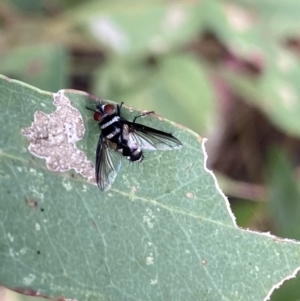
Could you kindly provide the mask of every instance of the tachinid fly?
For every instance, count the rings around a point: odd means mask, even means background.
[[[170,150],[180,148],[182,144],[177,138],[170,134],[135,122],[137,118],[154,112],[150,112],[135,117],[133,121],[131,122],[121,117],[121,110],[123,103],[120,105],[115,106],[111,104],[100,104],[96,106],[96,110],[87,107],[87,109],[94,111],[94,120],[98,122],[101,132],[98,143],[96,153],[95,175],[98,186],[102,191],[108,190],[111,186],[115,179],[117,174],[120,169],[122,156],[127,158],[130,162],[140,162],[144,159],[143,151],[164,150]]]

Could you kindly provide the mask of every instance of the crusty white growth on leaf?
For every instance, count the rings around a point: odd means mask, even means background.
[[[49,170],[63,172],[73,169],[89,180],[90,182],[94,182],[94,170],[93,163],[87,159],[86,155],[76,147],[76,142],[82,139],[85,131],[84,124],[80,112],[72,106],[70,100],[64,95],[64,90],[60,90],[59,92],[54,94],[54,99],[53,103],[57,108],[55,112],[48,115],[46,113],[39,111],[35,112],[34,117],[34,121],[29,128],[22,128],[22,134],[30,139],[30,143],[28,148],[31,153],[40,158],[44,158],[46,160],[46,164]]]

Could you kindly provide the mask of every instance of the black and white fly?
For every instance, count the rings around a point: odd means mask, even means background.
[[[154,112],[149,112],[135,117],[132,122],[127,120],[121,116],[121,110],[123,103],[120,105],[115,106],[111,104],[100,104],[96,106],[96,110],[88,107],[86,108],[94,112],[94,120],[98,122],[101,132],[97,146],[96,155],[95,176],[98,187],[103,191],[107,191],[111,186],[114,181],[121,166],[121,162],[122,156],[127,158],[130,162],[140,162],[144,159],[143,151],[166,150],[178,149],[182,146],[181,142],[171,134],[144,125],[134,122],[138,118]]]

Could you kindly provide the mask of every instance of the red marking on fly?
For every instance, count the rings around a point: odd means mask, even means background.
[[[100,110],[95,110],[94,113],[94,120],[98,122],[100,122],[107,116],[111,115],[115,113],[115,106],[111,104],[105,104],[107,105],[103,105],[101,109],[102,112],[98,111]]]
[[[106,115],[110,115],[114,113],[115,113],[115,106],[111,104],[108,104],[104,106],[103,110],[105,114]]]
[[[101,121],[103,116],[102,115],[99,111],[95,111],[94,115],[94,119],[95,121],[100,122]]]

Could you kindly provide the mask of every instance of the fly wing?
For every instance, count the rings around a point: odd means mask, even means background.
[[[182,143],[176,138],[171,134],[140,124],[126,121],[124,125],[128,127],[128,141],[129,145],[137,144],[141,149],[145,151],[162,150],[168,150],[177,149],[181,147]]]
[[[111,186],[116,178],[117,174],[121,167],[121,156],[118,152],[113,149],[111,142],[101,135],[100,136],[97,147],[96,156],[96,164],[95,171],[96,181],[99,188],[103,191],[107,191]]]

